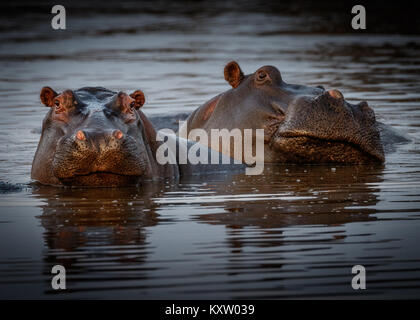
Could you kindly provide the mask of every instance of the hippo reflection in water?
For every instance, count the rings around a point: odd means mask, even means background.
[[[42,103],[50,109],[43,121],[42,133],[32,166],[31,178],[41,183],[51,185],[88,186],[125,186],[136,185],[145,180],[152,180],[191,174],[207,173],[217,170],[243,169],[244,165],[228,164],[224,165],[210,164],[191,165],[189,162],[185,164],[159,164],[156,158],[156,152],[162,142],[157,140],[156,131],[145,115],[140,109],[146,101],[143,92],[138,90],[129,95],[123,92],[116,92],[100,87],[86,87],[74,91],[67,90],[59,94],[49,87],[43,87],[40,96]],[[180,149],[175,145],[176,150],[168,149],[175,158]],[[217,152],[221,164],[223,156]],[[186,143],[187,149],[195,143]],[[179,144],[179,138],[175,141]]]
[[[46,244],[51,251],[44,256],[51,262],[59,263],[68,268],[77,258],[72,255],[65,257],[59,252],[84,251],[80,248],[94,248],[94,255],[115,256],[115,253],[105,250],[111,246],[147,246],[144,228],[158,225],[159,217],[156,211],[157,205],[152,199],[161,196],[165,186],[165,182],[160,182],[143,186],[140,193],[137,189],[127,188],[104,188],[100,190],[92,188],[88,189],[58,188],[47,186],[40,186],[33,189],[33,195],[42,200],[42,215],[38,217],[45,230],[44,235]],[[135,260],[139,262],[138,257],[142,260],[142,255],[138,255]],[[86,255],[91,254],[88,249]],[[126,256],[123,252],[120,256]],[[101,245],[104,249],[100,250]]]
[[[373,110],[364,101],[356,105],[347,102],[338,90],[326,90],[321,87],[312,87],[290,84],[284,82],[278,69],[272,66],[262,66],[254,74],[244,75],[238,64],[234,61],[225,65],[224,76],[233,88],[204,103],[189,116],[183,128],[179,130],[181,137],[198,128],[203,129],[209,134],[212,129],[253,129],[264,129],[264,161],[268,163],[357,163],[384,162],[384,153],[377,124]],[[234,147],[232,143],[229,149],[224,150],[220,144],[218,150],[234,156]]]

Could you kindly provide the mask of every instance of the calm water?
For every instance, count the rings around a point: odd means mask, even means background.
[[[0,226],[0,298],[191,298],[198,299],[253,298],[361,298],[420,298],[420,132],[420,37],[385,34],[324,34],[309,32],[305,17],[253,12],[243,13],[228,11],[210,14],[173,12],[160,13],[89,11],[80,11],[67,17],[67,31],[51,31],[49,15],[35,14],[21,20],[3,19],[0,23]],[[146,95],[145,113],[151,118],[161,115],[173,115],[174,122],[229,86],[223,79],[223,65],[234,58],[247,74],[268,63],[277,66],[286,82],[339,88],[350,101],[367,100],[374,108],[378,119],[392,126],[410,139],[409,143],[393,146],[383,166],[267,166],[262,176],[215,175],[152,183],[140,188],[102,189],[68,189],[30,185],[30,167],[40,135],[40,126],[47,109],[39,103],[39,90],[47,84],[57,90],[99,85],[115,90],[142,89]],[[67,290],[59,293],[51,289],[51,267],[58,263],[67,268]],[[354,291],[351,287],[351,267],[357,264],[365,265],[367,273],[367,291]],[[313,16],[312,23],[322,19]]]

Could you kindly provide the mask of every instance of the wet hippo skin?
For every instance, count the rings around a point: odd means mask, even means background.
[[[100,87],[86,87],[73,91],[68,89],[59,94],[49,87],[44,87],[41,91],[40,97],[43,104],[50,108],[43,121],[41,137],[32,165],[31,178],[43,184],[54,185],[104,187],[127,186],[135,186],[145,181],[176,177],[185,174],[209,173],[213,170],[228,170],[230,165],[221,166],[210,164],[195,165],[172,163],[160,164],[156,159],[156,152],[162,142],[157,140],[157,134],[152,124],[140,109],[145,102],[145,96],[141,90],[137,90],[129,95],[123,92],[116,92]],[[244,166],[232,164],[232,168],[241,170]],[[195,143],[186,143],[188,149]],[[167,151],[177,154],[177,149]],[[218,153],[220,159],[227,156]],[[177,143],[182,138],[175,138]]]
[[[339,90],[326,90],[322,87],[313,87],[284,83],[279,70],[272,66],[263,66],[253,73],[245,76],[237,62],[233,61],[225,65],[224,74],[225,79],[233,88],[214,97],[194,111],[186,121],[187,130],[179,129],[181,137],[183,130],[187,135],[192,130],[198,128],[204,129],[209,135],[212,129],[247,129],[264,129],[264,149],[264,162],[269,163],[359,163],[384,162],[385,158],[379,131],[374,112],[365,101],[355,104],[348,103]],[[233,145],[230,150],[217,149],[234,157]]]

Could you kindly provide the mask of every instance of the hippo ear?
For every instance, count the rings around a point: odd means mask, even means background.
[[[141,90],[137,90],[131,94],[130,93],[130,97],[134,99],[135,101],[135,108],[138,109],[143,106],[145,102],[145,98],[144,94]]]
[[[41,101],[44,105],[48,107],[52,107],[54,98],[58,95],[52,88],[48,87],[43,87],[41,91],[40,96]]]
[[[238,63],[234,61],[230,61],[225,67],[224,70],[224,76],[226,81],[234,88],[236,88],[241,83],[244,78],[244,75]]]

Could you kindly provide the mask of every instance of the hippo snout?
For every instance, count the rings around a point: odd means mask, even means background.
[[[384,162],[384,153],[378,129],[376,123],[374,112],[365,101],[357,104],[352,104],[346,101],[340,91],[334,89],[326,91],[315,97],[304,96],[296,99],[289,106],[284,123],[280,125],[272,144],[276,149],[283,150],[282,154],[293,151],[295,157],[291,160],[295,162],[300,161],[310,163],[335,162],[352,163]]]
[[[64,137],[60,140],[52,163],[54,175],[61,180],[71,179],[80,176],[85,176],[99,173],[130,176],[140,176],[144,172],[146,160],[140,147],[135,140],[118,129],[101,130],[85,129],[78,129],[72,134]]]

